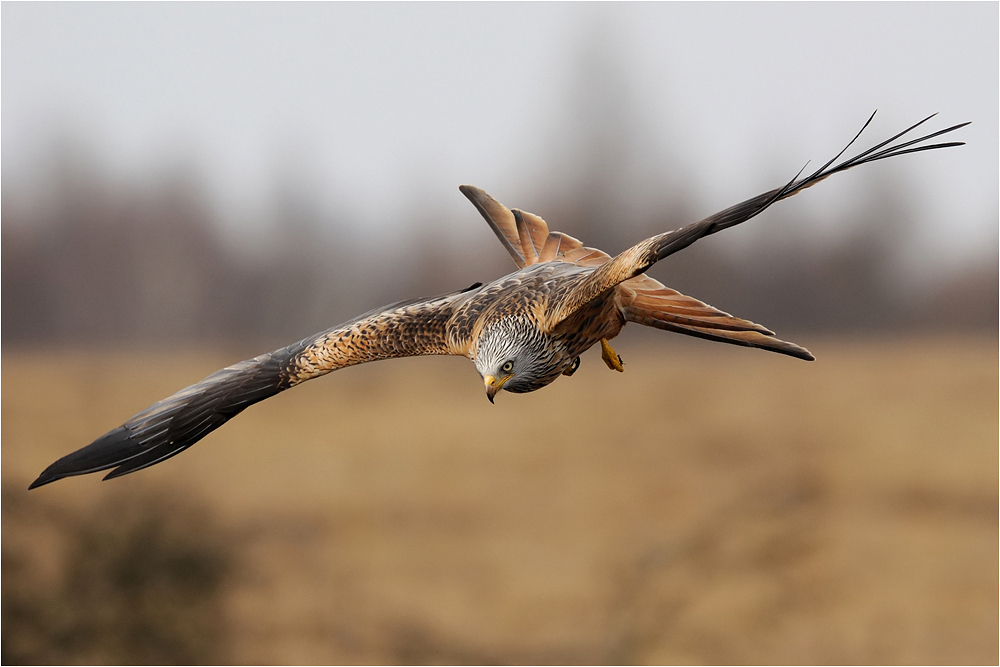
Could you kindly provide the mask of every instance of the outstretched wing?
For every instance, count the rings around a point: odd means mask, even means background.
[[[464,332],[448,326],[455,309],[481,286],[476,284],[466,290],[435,298],[398,303],[370,313],[289,346],[225,368],[151,406],[87,446],[60,459],[45,469],[29,488],[33,488],[67,477],[115,468],[105,479],[121,476],[158,463],[183,451],[249,406],[305,381],[345,367],[376,360],[417,355],[465,354],[469,344]]]
[[[857,139],[874,117],[874,113],[854,138],[840,153],[815,172],[800,179],[801,172],[786,185],[747,200],[691,225],[646,239],[601,266],[567,293],[559,306],[550,315],[549,327],[553,327],[593,300],[621,283],[642,273],[658,261],[690,245],[701,238],[739,224],[756,216],[778,201],[792,196],[832,175],[866,163],[915,152],[963,145],[964,141],[926,144],[929,139],[954,131],[968,124],[963,123],[894,145],[896,141],[930,119],[932,115],[889,139],[851,158],[832,166]]]

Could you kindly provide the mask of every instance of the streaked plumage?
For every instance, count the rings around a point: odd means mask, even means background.
[[[960,124],[915,139],[893,144],[929,118],[853,158],[832,166],[845,150],[814,173],[736,205],[690,226],[648,238],[614,258],[565,234],[549,231],[544,219],[530,213],[508,209],[481,190],[467,185],[460,188],[485,218],[519,269],[486,285],[477,284],[459,292],[390,305],[279,350],[229,366],[151,406],[87,446],[52,463],[31,485],[30,489],[66,477],[114,468],[105,480],[145,468],[183,451],[250,405],[307,380],[349,366],[375,360],[418,355],[461,355],[471,359],[484,380],[490,401],[498,391],[531,392],[577,370],[580,355],[599,341],[608,367],[622,371],[621,360],[607,344],[630,322],[722,342],[764,349],[812,361],[813,357],[806,349],[779,339],[763,326],[735,317],[669,288],[642,273],[654,263],[708,235],[749,220],[779,200],[791,196],[833,174],[869,162],[908,153],[960,145],[957,141],[929,145],[926,141],[964,126]]]

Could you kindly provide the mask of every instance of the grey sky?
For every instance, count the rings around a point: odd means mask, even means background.
[[[973,120],[958,138],[970,144],[945,154],[913,156],[851,175],[804,195],[832,223],[882,177],[894,179],[911,200],[922,231],[921,248],[955,259],[996,243],[998,200],[998,3],[550,4],[3,3],[2,10],[2,175],[5,196],[29,196],[45,178],[55,140],[67,136],[87,147],[109,178],[140,183],[179,168],[193,173],[231,230],[246,233],[267,216],[279,186],[309,198],[328,215],[340,211],[378,235],[395,225],[415,224],[412,206],[442,216],[475,215],[456,189],[460,183],[478,184],[508,203],[528,208],[571,174],[591,137],[578,135],[574,105],[605,105],[611,115],[627,100],[633,171],[622,175],[624,194],[647,191],[662,172],[690,194],[699,214],[707,214],[788,179],[806,160],[823,161],[837,151],[876,107],[880,112],[869,138],[879,139],[934,111],[940,126]],[[587,72],[589,61],[610,71],[604,80]]]

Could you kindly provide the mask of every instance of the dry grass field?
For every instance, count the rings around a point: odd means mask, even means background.
[[[178,655],[191,662],[290,663],[993,663],[998,661],[998,357],[996,340],[964,338],[866,342],[803,340],[819,359],[811,364],[766,353],[668,337],[654,347],[625,336],[618,347],[628,365],[624,374],[609,372],[592,350],[578,373],[532,395],[501,394],[491,406],[471,363],[456,358],[414,359],[347,369],[254,406],[185,454],[148,470],[106,484],[89,475],[26,492],[26,485],[53,459],[88,442],[147,405],[237,359],[230,354],[99,355],[5,349],[2,368],[4,661],[157,662]],[[163,634],[161,653],[135,653],[150,649],[142,615]],[[131,635],[92,640],[115,623],[135,625]],[[137,584],[157,562],[165,575],[145,588]],[[188,653],[170,653],[170,641],[181,641]]]

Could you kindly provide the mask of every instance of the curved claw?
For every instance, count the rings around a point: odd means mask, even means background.
[[[580,357],[576,357],[572,364],[565,369],[562,374],[566,376],[572,376],[576,372],[579,367],[581,362]]]

